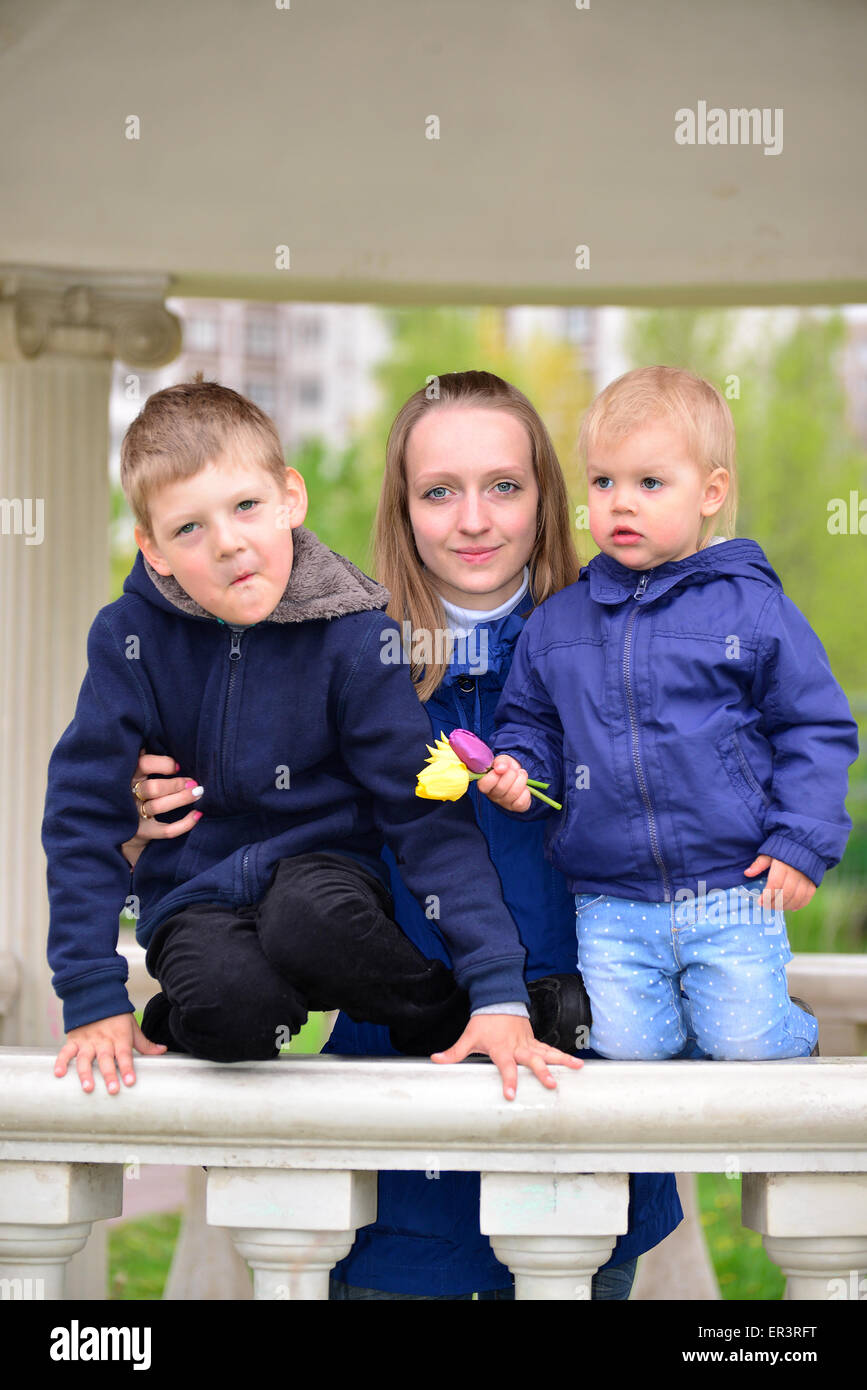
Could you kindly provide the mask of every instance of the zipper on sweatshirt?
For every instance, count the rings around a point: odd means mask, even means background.
[[[230,667],[221,728],[221,771],[224,793],[227,786],[227,729],[230,705],[240,661],[242,657],[241,646],[241,641],[246,629],[242,627],[232,626],[230,630],[231,638],[229,656]]]
[[[666,901],[672,901],[671,880],[660,850],[656,819],[640,757],[639,734],[631,678],[631,655],[632,629],[640,608],[635,605],[628,619],[624,639],[623,671],[632,738],[633,762],[647,818],[649,835],[653,857],[662,875]],[[633,594],[633,599],[639,599],[644,595],[650,576],[650,571],[643,574]]]

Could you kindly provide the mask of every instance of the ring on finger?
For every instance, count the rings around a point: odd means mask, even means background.
[[[146,807],[146,802],[142,800],[139,805],[139,812],[140,818],[145,819],[151,818],[150,813],[147,812]]]
[[[141,778],[133,784],[132,789],[133,794],[139,802],[144,801],[138,789],[144,780],[146,780],[145,778]]]

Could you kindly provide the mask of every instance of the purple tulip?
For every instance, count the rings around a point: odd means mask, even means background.
[[[448,737],[449,744],[456,755],[469,771],[477,774],[488,772],[494,760],[494,753],[483,741],[470,731],[463,729],[456,729]]]

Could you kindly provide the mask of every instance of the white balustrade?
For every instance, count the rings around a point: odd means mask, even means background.
[[[44,1279],[47,1297],[62,1297],[61,1265],[84,1241],[92,1221],[122,1213],[121,1167],[128,1162],[206,1166],[208,1222],[226,1228],[254,1273],[254,1298],[325,1299],[329,1270],[350,1248],[357,1229],[375,1219],[375,1173],[381,1169],[481,1171],[481,1223],[499,1258],[514,1271],[518,1299],[576,1300],[588,1297],[590,1279],[627,1226],[628,1174],[633,1171],[739,1171],[744,1174],[743,1221],[763,1234],[768,1255],[788,1274],[788,1298],[840,1298],[842,1288],[861,1287],[867,1267],[867,1059],[812,1058],[775,1062],[588,1062],[579,1073],[557,1071],[558,1090],[547,1091],[522,1069],[516,1101],[504,1101],[497,1071],[484,1060],[449,1068],[417,1060],[287,1056],[264,1062],[222,1065],[175,1055],[136,1059],[137,1083],[110,1096],[99,1079],[94,1093],[84,1094],[75,1071],[56,1079],[50,1049],[0,1048],[0,1269],[5,1280]]]

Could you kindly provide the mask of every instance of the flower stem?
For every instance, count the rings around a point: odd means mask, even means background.
[[[531,794],[559,811],[562,810],[562,805],[559,803],[544,795],[541,791],[538,791],[531,787],[528,782],[528,789]]]

